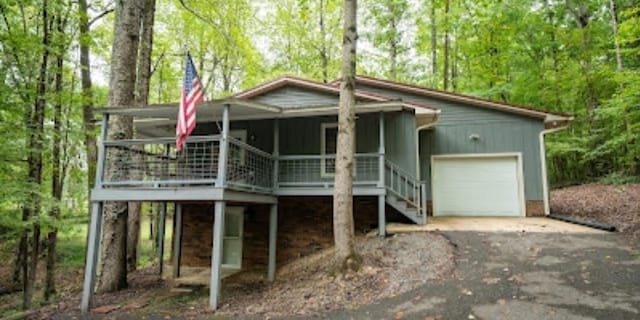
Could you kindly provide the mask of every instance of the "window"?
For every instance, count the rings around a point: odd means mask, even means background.
[[[239,165],[245,165],[246,150],[237,146],[238,145],[229,144],[229,154],[228,156],[231,161]],[[230,130],[229,135],[231,137],[244,143],[248,142],[247,141],[247,131],[243,129],[239,130]]]
[[[321,175],[324,177],[333,176],[335,173],[335,155],[337,150],[338,123],[323,123],[321,126],[321,155],[333,156],[330,158],[321,158]]]

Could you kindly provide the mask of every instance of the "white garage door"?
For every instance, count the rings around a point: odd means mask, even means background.
[[[434,157],[432,166],[433,204],[434,216],[523,216],[522,195],[518,161],[518,156],[494,156],[481,155],[465,157]]]

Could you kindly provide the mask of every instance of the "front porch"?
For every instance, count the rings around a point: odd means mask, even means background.
[[[295,137],[296,127],[313,117],[323,117],[324,121],[335,121],[336,107],[310,109],[307,118],[299,109],[292,112],[282,108],[234,99],[204,103],[198,112],[200,131],[188,138],[182,151],[175,151],[175,139],[171,137],[175,115],[175,106],[164,106],[136,109],[104,109],[96,177],[96,186],[91,194],[92,210],[81,310],[87,311],[91,305],[100,243],[103,203],[107,201],[147,201],[164,203],[161,220],[164,225],[167,202],[176,203],[176,220],[182,219],[182,205],[191,202],[206,202],[214,204],[210,214],[213,218],[210,283],[210,307],[215,310],[218,305],[221,279],[225,273],[223,259],[226,207],[266,203],[269,207],[268,224],[263,232],[268,232],[268,265],[267,280],[274,281],[276,265],[276,244],[278,225],[278,196],[332,196],[335,167],[335,149],[326,142],[336,138],[337,131],[322,130],[322,145],[309,148],[310,143],[319,144],[317,132],[312,138],[302,135]],[[389,102],[372,105],[362,104],[357,110],[368,132],[362,135],[365,143],[358,143],[354,172],[353,196],[373,196],[377,198],[378,231],[381,236],[385,233],[385,204],[389,204],[417,223],[426,223],[426,209],[425,184],[387,158],[385,150],[385,113],[403,111],[402,102]],[[133,116],[137,134],[133,139],[119,140],[108,140],[109,119],[114,116]],[[176,223],[177,241],[174,245],[178,267],[180,254],[181,223]],[[257,120],[263,131],[237,133],[241,124],[258,127]],[[180,268],[171,271],[176,279],[180,274]]]

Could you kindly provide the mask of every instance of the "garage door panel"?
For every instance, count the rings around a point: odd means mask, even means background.
[[[434,165],[432,172],[433,186],[434,215],[477,216],[521,216],[521,201],[520,196],[517,157],[511,156],[509,157],[482,157],[434,159]]]

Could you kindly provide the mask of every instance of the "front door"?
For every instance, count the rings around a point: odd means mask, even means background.
[[[239,269],[241,268],[242,260],[242,251],[243,247],[242,245],[243,231],[244,207],[226,207],[224,229],[222,259],[222,266],[226,268]]]

